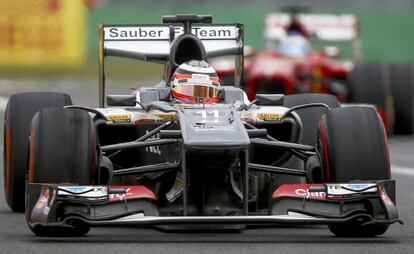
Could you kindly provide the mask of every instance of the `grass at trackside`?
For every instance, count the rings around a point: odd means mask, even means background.
[[[414,62],[414,34],[413,32],[414,16],[412,12],[400,13],[384,12],[382,13],[371,13],[360,15],[363,55],[365,59],[372,60],[403,61]]]

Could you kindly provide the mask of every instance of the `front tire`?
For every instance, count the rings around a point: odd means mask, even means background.
[[[365,181],[386,180],[390,179],[390,164],[385,130],[382,122],[378,114],[374,108],[368,107],[345,107],[331,110],[324,115],[319,124],[318,150],[322,158],[322,164],[324,182],[331,183],[346,183],[354,181]],[[380,235],[386,232],[388,225],[367,225],[363,226],[356,223],[348,224],[335,224],[329,225],[330,231],[337,236],[346,237],[370,237]]]
[[[96,132],[94,124],[87,112],[81,110],[56,108],[50,108],[39,111],[34,117],[31,126],[29,161],[29,183],[43,183],[85,185],[92,185],[97,183],[97,165],[98,157],[97,155]],[[86,225],[77,223],[63,227],[42,227],[38,226],[30,229],[38,236],[81,236],[87,233],[90,228]],[[30,209],[26,209],[26,217],[31,218]]]

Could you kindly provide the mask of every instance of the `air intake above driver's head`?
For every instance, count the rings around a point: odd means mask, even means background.
[[[177,38],[173,43],[171,47],[170,56],[170,63],[176,67],[183,63],[184,63],[190,60],[206,60],[206,52],[204,46],[199,38],[191,34],[186,34]]]

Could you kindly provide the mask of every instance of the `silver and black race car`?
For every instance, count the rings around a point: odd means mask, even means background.
[[[245,92],[239,88],[243,72],[243,26],[239,24],[212,24],[211,16],[178,15],[163,17],[163,25],[103,25],[99,27],[100,107],[95,109],[72,104],[69,95],[57,93],[27,93],[10,96],[5,115],[5,192],[7,203],[13,211],[25,211],[29,228],[38,236],[78,236],[86,234],[91,226],[130,226],[143,227],[154,226],[164,229],[243,229],[248,225],[319,224],[327,225],[336,236],[374,236],[383,234],[393,223],[400,222],[395,204],[395,182],[391,178],[388,146],[383,124],[374,107],[364,106],[341,107],[335,96],[320,94],[302,94],[286,96],[278,94],[257,95],[253,101],[248,101]],[[234,86],[220,87],[220,101],[216,103],[184,103],[171,100],[169,83],[173,72],[181,64],[189,60],[205,60],[222,55],[234,55],[237,69]],[[104,56],[126,57],[165,64],[165,71],[161,82],[153,87],[141,88],[129,95],[105,95]]]

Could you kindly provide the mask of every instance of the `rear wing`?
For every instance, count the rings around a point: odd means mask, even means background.
[[[195,24],[199,21],[205,21],[201,18],[210,17],[206,22],[211,22],[211,16],[181,15],[175,16],[163,16],[164,24],[158,25],[99,25],[99,106],[104,108],[105,90],[105,78],[104,61],[105,57],[110,56],[123,57],[159,63],[167,63],[169,59],[170,51],[174,39],[182,35],[187,31],[191,30],[191,33],[200,39],[205,49],[207,58],[221,56],[236,55],[236,60],[235,85],[240,86],[242,80],[243,70],[243,48],[244,40],[242,24]]]
[[[355,15],[345,14],[336,15],[330,14],[296,14],[293,16],[289,14],[279,13],[271,13],[266,16],[264,27],[264,36],[267,42],[269,43],[282,39],[286,34],[286,29],[294,17],[303,27],[309,35],[310,39],[319,41],[342,42],[351,42],[353,47],[353,53],[354,57],[359,57],[359,23],[357,18]]]

